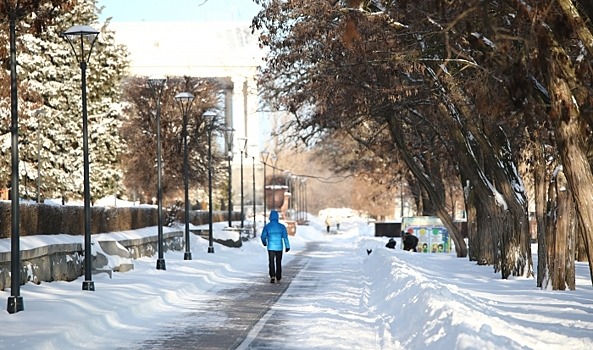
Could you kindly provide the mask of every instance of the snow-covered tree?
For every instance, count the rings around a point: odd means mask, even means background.
[[[96,0],[84,0],[77,2],[71,11],[61,13],[56,10],[53,22],[39,35],[25,34],[18,36],[19,44],[19,79],[31,92],[39,96],[41,105],[20,116],[20,159],[21,196],[33,196],[36,192],[38,173],[41,179],[41,192],[43,197],[80,197],[83,191],[82,108],[81,70],[71,47],[61,34],[71,26],[79,24],[89,25],[102,32],[94,46],[87,68],[87,94],[91,196],[95,198],[110,194],[117,194],[121,188],[122,174],[119,161],[123,146],[118,133],[122,117],[122,104],[120,97],[120,83],[126,72],[128,63],[126,47],[115,44],[114,33],[108,27],[108,23],[98,24],[98,10]],[[1,167],[7,167],[7,162],[3,161]],[[0,150],[5,154],[6,148]]]

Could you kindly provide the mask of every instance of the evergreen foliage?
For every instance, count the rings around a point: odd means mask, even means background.
[[[53,7],[53,21],[45,26],[41,33],[17,31],[17,52],[19,83],[19,119],[20,193],[22,197],[36,197],[39,169],[41,198],[81,198],[83,190],[82,109],[81,70],[71,47],[61,34],[73,25],[82,24],[90,25],[101,32],[92,52],[87,68],[87,98],[91,194],[92,198],[99,198],[111,194],[118,195],[122,190],[122,172],[120,168],[120,158],[124,147],[118,132],[122,122],[121,81],[125,75],[129,64],[125,47],[115,44],[114,33],[109,28],[108,23],[98,24],[98,9],[95,0],[76,1],[71,11],[62,11]],[[0,181],[7,183],[10,176],[10,141],[9,121],[3,118],[0,151],[3,157],[0,163]],[[35,15],[23,17],[18,28],[27,28]],[[2,109],[9,105],[8,95],[2,92]],[[2,28],[2,37],[7,28]]]

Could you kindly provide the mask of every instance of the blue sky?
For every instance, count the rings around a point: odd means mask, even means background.
[[[105,7],[100,19],[105,19],[108,17],[113,17],[113,21],[121,22],[134,21],[246,21],[250,22],[253,16],[257,14],[259,7],[251,0],[137,0],[98,0],[98,4]]]

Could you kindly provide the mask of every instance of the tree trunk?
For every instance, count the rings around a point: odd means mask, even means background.
[[[575,270],[574,260],[575,252],[574,248],[576,236],[576,226],[574,202],[568,190],[566,179],[561,169],[556,175],[550,184],[549,193],[550,202],[548,216],[551,221],[547,223],[546,240],[546,265],[544,270],[545,272],[542,284],[542,289],[565,290],[567,286],[571,291],[575,289]]]
[[[505,218],[505,230],[501,231],[503,263],[502,270],[503,278],[510,276],[532,276],[531,237],[529,226],[529,217],[527,209],[527,195],[520,176],[516,170],[516,163],[513,158],[507,136],[501,128],[490,131],[499,154],[497,158],[497,166],[493,167],[493,177],[507,206],[506,210],[503,214]]]
[[[588,255],[590,273],[593,282],[593,212],[593,175],[587,159],[585,136],[586,128],[579,116],[579,109],[570,87],[576,85],[576,77],[568,57],[562,48],[549,37],[552,41],[548,59],[548,84],[552,102],[550,114],[558,144],[558,150],[564,166],[564,172],[576,205],[576,210],[579,220],[579,224],[585,237],[585,245]]]
[[[455,246],[455,250],[458,257],[467,257],[467,247],[458,227],[454,224],[453,220],[445,208],[445,196],[438,193],[435,188],[433,182],[429,181],[429,174],[426,174],[414,160],[404,144],[401,137],[397,137],[404,132],[399,124],[399,118],[387,117],[386,120],[388,124],[391,136],[395,145],[400,151],[402,158],[421,186],[426,192],[431,202],[434,206],[436,212],[443,224],[447,229]]]
[[[477,185],[483,188],[484,195],[480,195],[480,205],[487,208],[492,203],[489,214],[495,214],[488,216],[495,226],[491,231],[495,246],[495,270],[501,269],[503,279],[512,274],[529,276],[532,272],[532,266],[526,195],[520,176],[516,171],[517,167],[511,156],[511,150],[505,134],[500,128],[490,131],[490,139],[471,117],[474,111],[467,102],[471,100],[457,84],[453,78],[447,74],[436,75],[433,70],[427,67],[428,72],[434,80],[447,93],[440,96],[443,100],[442,104],[448,110],[453,121],[450,131],[458,144],[456,149],[462,153],[454,155],[461,162],[466,162],[465,166],[459,166],[459,171],[468,171],[467,176],[474,179]],[[483,156],[483,168],[478,162],[477,155]],[[473,143],[477,145],[470,150],[466,148]]]
[[[533,151],[534,165],[533,171],[535,184],[535,213],[537,234],[538,248],[537,284],[538,287],[542,287],[542,283],[546,264],[546,242],[545,238],[546,224],[546,205],[547,201],[546,188],[548,183],[546,173],[546,165],[544,155],[544,149],[539,138],[534,139],[535,146]]]
[[[588,257],[585,243],[585,239],[584,232],[579,228],[577,232],[576,243],[576,248],[575,246],[576,254],[575,260],[580,262],[584,262],[588,261]]]
[[[463,175],[462,180],[464,184],[464,195],[466,214],[467,226],[468,250],[469,260],[479,262],[480,250],[481,246],[479,244],[477,226],[478,219],[477,218],[476,199],[474,187],[468,179],[467,181]]]
[[[549,261],[551,276],[552,289],[557,290],[564,290],[566,285],[565,280],[566,264],[566,254],[567,238],[570,227],[570,223],[571,205],[569,195],[566,188],[566,180],[561,171],[559,171],[554,182],[557,201],[556,228],[553,237],[553,241],[549,242],[554,254],[549,255]]]

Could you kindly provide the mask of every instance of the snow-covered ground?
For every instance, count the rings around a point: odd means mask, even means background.
[[[384,248],[387,238],[374,236],[374,225],[355,217],[342,221],[339,234],[325,234],[324,219],[309,215],[310,225],[298,227],[296,236],[291,237],[292,251],[285,255],[284,264],[288,264],[307,242],[318,241],[327,247],[336,247],[325,252],[334,264],[343,264],[345,268],[339,282],[315,285],[316,304],[307,305],[307,317],[289,320],[289,329],[313,330],[326,341],[314,347],[321,349],[360,349],[361,334],[352,331],[358,322],[363,322],[376,334],[365,334],[375,341],[362,348],[376,349],[593,349],[593,291],[586,264],[577,263],[577,291],[544,291],[537,289],[534,279],[514,278],[503,280],[488,266],[480,266],[452,254],[424,254],[401,251],[399,241],[396,250]],[[81,291],[82,277],[75,282],[29,283],[21,287],[25,310],[15,314],[0,311],[0,349],[112,349],[135,343],[154,335],[154,328],[181,316],[190,297],[193,303],[206,303],[227,288],[240,288],[245,279],[260,278],[267,275],[267,255],[259,239],[247,241],[241,248],[229,248],[215,244],[215,254],[207,254],[208,241],[195,236],[191,243],[193,260],[183,260],[183,252],[166,252],[166,271],[155,270],[155,257],[134,260],[134,271],[113,274],[112,280],[105,274],[94,275],[96,292]],[[302,288],[298,274],[285,294]],[[348,304],[329,297],[341,294],[355,301]],[[10,240],[0,240],[0,251],[10,251]],[[347,323],[354,323],[354,327],[337,327],[347,313]],[[6,303],[11,291],[0,291],[0,299]],[[277,303],[291,303],[287,298],[280,298]],[[336,323],[328,322],[327,317],[335,317]],[[287,342],[294,349],[299,343]],[[366,249],[373,249],[367,256]],[[213,316],[212,322],[220,322]]]

